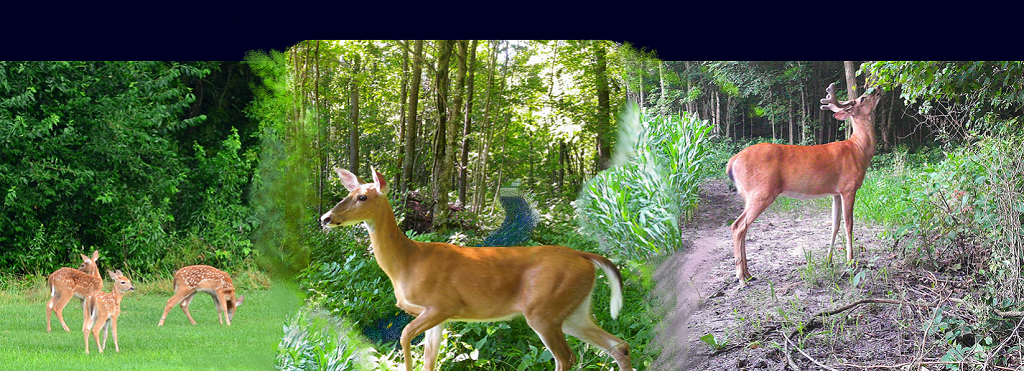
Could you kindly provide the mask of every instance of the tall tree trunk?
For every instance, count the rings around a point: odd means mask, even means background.
[[[495,196],[490,213],[493,213],[498,203],[499,190],[502,183],[506,149],[508,142],[508,128],[510,124],[510,110],[506,104],[507,100],[503,99],[503,95],[498,95],[494,98],[498,109],[496,116],[500,114],[502,117],[499,121],[502,125],[503,137],[501,141],[502,147],[498,154],[498,158],[502,159],[498,162],[497,177],[495,184]],[[509,73],[509,44],[506,42],[504,50],[505,58],[503,66],[502,77],[499,92],[505,92]]]
[[[564,194],[564,184],[566,161],[566,145],[564,139],[559,140],[558,159],[558,167],[557,178],[556,183],[557,187],[556,191],[558,195]]]
[[[315,59],[314,63],[316,72],[314,84],[314,105],[317,129],[316,151],[318,172],[316,176],[317,190],[317,214],[323,214],[323,195],[325,188],[324,182],[326,175],[326,155],[323,144],[324,132],[325,127],[322,124],[322,118],[321,103],[319,91],[320,69],[320,59],[319,48],[321,41],[316,41]]]
[[[407,109],[408,81],[409,73],[408,67],[409,55],[409,51],[407,47],[409,40],[405,40],[406,47],[403,51],[402,78],[401,77],[400,109],[399,131],[398,144],[404,146],[406,136],[408,132]],[[397,173],[395,183],[396,187],[395,189],[401,191],[403,186],[403,173],[401,170],[404,164],[405,152],[403,147],[398,152],[396,168],[400,169]]]
[[[846,78],[848,94],[848,100],[852,100],[857,98],[857,92],[856,67],[854,61],[844,61],[845,78]],[[849,138],[852,133],[852,125],[846,125],[846,138]]]
[[[687,74],[686,81],[686,93],[688,97],[692,88],[692,78],[691,80],[692,72],[692,61],[686,61],[684,62]],[[687,111],[692,113],[696,113],[696,102],[692,100],[688,100],[686,103]]]
[[[725,137],[732,138],[731,134],[732,134],[730,129],[731,125],[731,106],[732,96],[727,94],[727,102],[725,110],[725,123],[724,121],[725,129]]]
[[[414,155],[418,133],[417,126],[418,120],[417,109],[422,69],[422,40],[416,40],[414,44],[412,81],[410,85],[410,93],[407,114],[408,125],[407,126],[405,146],[405,153],[402,174],[402,178],[406,183],[399,189],[403,192],[411,188],[414,162],[415,160]]]
[[[557,72],[555,67],[558,63],[558,53],[559,41],[555,40],[552,52],[552,58],[550,59],[551,69],[549,75],[548,96],[547,103],[550,110],[548,117],[549,123],[549,127],[554,127],[557,106],[555,98],[553,93],[557,82],[556,77]],[[559,152],[559,159],[556,177],[556,192],[560,194],[563,186],[562,181],[564,174],[564,165],[561,152]],[[560,138],[559,143],[564,145],[564,140]]]
[[[666,92],[666,85],[664,77],[664,66],[665,62],[661,61],[658,62],[659,76],[660,94],[658,104],[659,107],[658,112],[663,115],[668,114],[668,104],[669,106],[668,98]]]
[[[500,158],[497,171],[497,181],[494,187],[495,190],[491,208],[489,215],[493,214],[499,202],[500,190],[503,179],[503,173],[505,161],[507,157],[505,154],[508,142],[508,129],[510,125],[509,110],[502,105],[498,107],[502,107],[505,115],[501,121],[503,125],[501,145],[501,149],[498,153],[498,158]],[[503,82],[503,89],[505,80]]]
[[[890,94],[891,98],[888,112],[888,116],[882,129],[883,143],[884,143],[883,147],[887,152],[893,148],[893,145],[890,141],[892,134],[893,112],[895,108],[895,100],[896,94]]]
[[[721,111],[720,92],[718,89],[714,89],[713,92],[714,109],[713,122],[714,133],[717,135],[721,135],[722,131],[721,124]]]
[[[789,144],[793,146],[795,140],[794,129],[795,124],[794,122],[792,102],[787,100],[787,111],[789,118],[788,123],[789,121]]]
[[[350,128],[349,149],[349,169],[353,169],[353,171],[358,171],[359,167],[359,79],[358,75],[360,72],[360,53],[355,53],[353,57],[352,75],[352,79],[350,83],[350,120],[351,124]]]
[[[469,138],[471,130],[473,99],[474,97],[474,83],[476,52],[478,40],[473,40],[470,49],[469,53],[467,91],[466,107],[464,121],[462,147],[459,171],[458,201],[460,205],[465,205],[467,196],[467,178],[468,166]]]
[[[595,41],[592,45],[596,59],[595,76],[596,89],[598,97],[598,109],[595,129],[597,158],[595,162],[595,173],[605,169],[610,165],[611,153],[611,145],[613,132],[610,121],[610,104],[608,83],[606,73],[607,67],[606,52],[604,47],[600,41]]]
[[[773,97],[770,89],[767,95],[769,103],[768,102],[769,116],[770,125],[772,132],[772,137],[773,141],[777,140],[777,134],[776,123],[774,115],[774,108],[770,106],[774,103],[772,100]],[[753,119],[752,121],[752,129],[753,127]],[[753,137],[753,132],[752,135]]]
[[[800,89],[801,97],[801,109],[799,117],[801,122],[801,144],[807,144],[806,138],[807,126],[807,121],[806,119],[807,115],[807,111],[805,89],[806,85],[802,85]]]
[[[445,164],[449,153],[447,144],[448,122],[448,94],[450,82],[449,73],[449,62],[452,52],[454,40],[438,40],[439,47],[435,80],[436,98],[438,121],[434,138],[434,156],[431,182],[432,186],[432,197],[436,203],[434,205],[434,217],[433,221],[435,226],[442,226],[446,222],[449,212],[448,203],[448,178],[450,171],[445,172]]]
[[[498,42],[494,42],[490,47],[491,56],[488,71],[488,78],[483,120],[483,126],[481,132],[484,136],[482,145],[477,156],[478,162],[475,184],[476,189],[474,193],[473,210],[477,213],[482,212],[485,197],[487,176],[487,166],[490,148],[490,144],[492,139],[491,110],[494,93],[494,77],[496,66]]]
[[[468,40],[451,41],[452,46],[456,48],[457,67],[455,89],[455,98],[452,107],[453,111],[451,117],[451,121],[447,126],[446,151],[443,166],[441,170],[441,175],[444,180],[444,192],[446,201],[448,191],[452,186],[454,179],[455,162],[457,151],[457,134],[464,129],[464,125],[457,125],[459,121],[464,119],[463,104],[468,54]]]

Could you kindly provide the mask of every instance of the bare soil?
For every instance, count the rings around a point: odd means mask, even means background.
[[[884,298],[915,303],[925,303],[935,299],[927,287],[935,274],[903,267],[894,250],[893,241],[879,237],[884,228],[856,220],[854,224],[855,253],[853,265],[846,262],[841,233],[837,240],[832,264],[827,263],[831,229],[831,209],[809,201],[796,201],[796,206],[782,211],[777,200],[751,227],[747,236],[747,256],[751,273],[756,278],[741,290],[736,279],[730,225],[743,210],[743,202],[727,179],[710,179],[701,186],[702,202],[692,223],[684,227],[684,240],[692,241],[692,247],[675,252],[656,270],[657,291],[666,307],[658,342],[665,348],[652,370],[780,370],[859,369],[865,366],[890,366],[942,355],[924,334],[923,324],[931,318],[932,308],[902,304],[864,304],[824,318],[824,325],[806,326],[813,315],[868,298]],[[699,339],[709,333],[721,347],[714,347]]]

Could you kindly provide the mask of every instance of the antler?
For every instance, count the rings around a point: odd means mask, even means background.
[[[845,108],[852,106],[854,104],[854,100],[844,101],[841,102],[836,100],[834,93],[834,83],[831,83],[826,90],[827,94],[826,98],[819,100],[823,104],[821,107],[822,110],[833,110]]]

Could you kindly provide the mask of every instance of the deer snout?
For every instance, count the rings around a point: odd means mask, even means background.
[[[321,226],[326,229],[334,226],[332,222],[331,216],[331,212],[327,212],[321,216],[320,221]]]

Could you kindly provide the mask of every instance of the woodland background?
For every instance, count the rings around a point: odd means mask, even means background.
[[[74,265],[77,254],[99,249],[102,267],[118,267],[140,277],[167,277],[184,264],[211,264],[231,272],[260,272],[298,282],[310,305],[291,321],[291,331],[358,333],[394,309],[390,287],[368,253],[365,232],[356,227],[323,234],[316,218],[345,195],[330,170],[342,166],[368,179],[371,167],[384,174],[392,185],[391,202],[413,238],[474,245],[500,224],[499,187],[516,185],[542,216],[530,244],[558,243],[605,254],[622,264],[633,315],[613,321],[596,313],[607,330],[633,340],[637,369],[649,367],[658,354],[651,290],[650,266],[685,244],[676,233],[698,204],[696,185],[709,176],[722,177],[725,160],[748,144],[765,141],[811,145],[846,139],[847,128],[817,106],[830,82],[844,88],[838,98],[860,95],[866,84],[887,90],[875,113],[879,152],[871,172],[899,166],[918,170],[874,220],[890,226],[893,241],[913,241],[907,260],[938,267],[953,266],[979,278],[978,292],[1001,311],[1020,308],[1024,173],[1021,159],[1024,62],[660,61],[655,53],[605,41],[400,40],[396,41],[304,41],[283,52],[252,53],[242,62],[0,62],[0,248],[0,271],[7,283]],[[521,321],[512,323],[452,326],[444,356],[452,367],[529,368],[554,365]],[[326,347],[285,335],[278,366],[303,369],[302,355],[336,349],[355,365],[365,354],[365,338]],[[601,367],[608,358],[575,343],[585,367]],[[384,344],[369,351],[381,360],[401,360]],[[641,237],[622,249],[609,248],[607,240]],[[1019,335],[1011,327],[982,330],[1005,338]],[[629,167],[645,160],[658,170],[650,174]],[[600,283],[594,302],[601,308],[606,302]],[[624,197],[649,188],[649,199]],[[957,337],[958,345],[983,344]],[[684,143],[673,151],[663,143]],[[311,318],[329,318],[329,327]],[[598,217],[617,214],[625,221]]]

